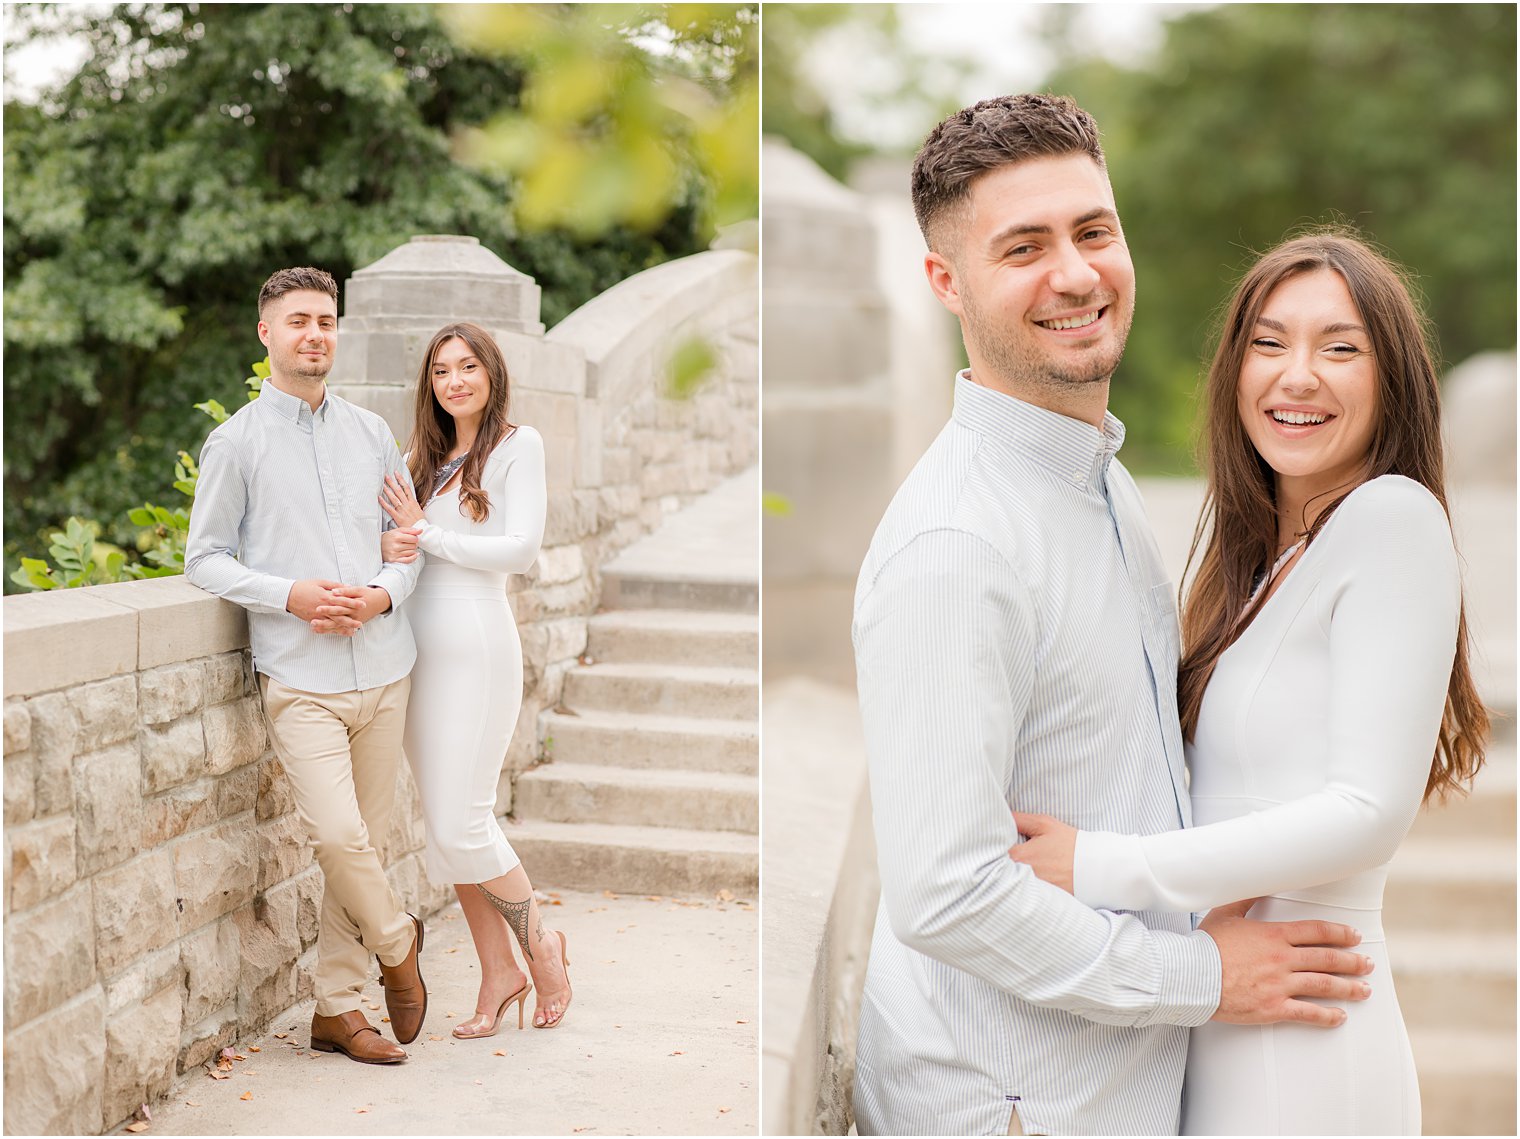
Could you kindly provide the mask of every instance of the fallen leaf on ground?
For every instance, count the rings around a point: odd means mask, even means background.
[[[685,1053],[681,1050],[677,1050],[670,1053],[673,1056],[677,1056]]]
[[[646,896],[645,900],[653,902],[659,902],[664,900],[662,896]]]
[[[283,1040],[287,1038],[288,1033],[274,1033],[274,1038]]]
[[[734,900],[736,896],[733,892],[725,888],[720,890],[716,895],[717,900],[726,902]]]
[[[373,1011],[378,1011],[381,1006],[377,1003],[372,1002],[368,1004],[369,1009]]]
[[[721,1107],[718,1109],[718,1113],[721,1114],[729,1113],[732,1109],[728,1107]]]
[[[554,897],[548,900],[546,904],[552,906],[562,906],[563,904],[562,900],[557,897]]]
[[[257,1046],[249,1046],[249,1052],[254,1053],[261,1052],[261,1048]]]
[[[384,1016],[380,1018],[382,1023],[390,1023],[390,1016]]]
[[[746,1024],[749,1022],[744,1019],[740,1019],[735,1022],[737,1024]]]
[[[455,946],[447,949],[446,952],[451,954],[459,952],[459,947]]]
[[[245,1101],[250,1101],[253,1099],[253,1095],[252,1091],[245,1091],[238,1099]]]
[[[429,1034],[428,1039],[431,1041],[440,1041],[444,1038],[440,1035],[436,1034]]]
[[[742,910],[749,911],[753,911],[755,907],[749,903],[745,902],[740,902],[737,907]]]
[[[138,1121],[127,1126],[124,1130],[134,1133],[138,1133],[148,1130],[149,1124],[145,1121]]]
[[[609,889],[605,889],[601,895],[607,898],[616,900],[621,896]]]
[[[483,1085],[483,1081],[478,1079],[477,1079],[472,1082],[476,1085],[479,1086]]]
[[[197,1101],[186,1100],[184,1102],[186,1106],[191,1107],[199,1107],[200,1103]]]
[[[499,1049],[493,1052],[493,1055],[503,1057],[507,1055],[507,1051]]]
[[[364,1107],[359,1107],[354,1109],[356,1113],[360,1114],[369,1113],[370,1108],[366,1106]]]
[[[614,1024],[613,1027],[617,1029],[621,1029],[621,1024]]]
[[[593,913],[604,912],[609,908],[604,906],[598,906],[590,909],[586,913]]]

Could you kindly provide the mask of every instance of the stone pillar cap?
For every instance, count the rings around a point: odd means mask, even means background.
[[[509,265],[473,236],[457,235],[417,235],[349,278],[345,287],[344,332],[352,344],[355,333],[414,331],[456,321],[470,321],[487,327],[539,336],[544,330],[540,318],[540,290],[533,278]]]
[[[494,253],[480,245],[479,238],[465,235],[414,235],[407,243],[398,247],[368,266],[355,272],[353,278],[371,278],[381,276],[431,276],[444,275],[502,279],[533,280],[528,275],[514,268]]]

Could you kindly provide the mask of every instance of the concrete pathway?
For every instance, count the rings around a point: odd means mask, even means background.
[[[473,1012],[479,974],[466,924],[457,905],[430,919],[422,966],[431,993],[428,1019],[405,1064],[379,1068],[309,1051],[310,1000],[288,1011],[262,1037],[241,1041],[227,1079],[215,1080],[199,1069],[182,1078],[167,1104],[157,1109],[145,1134],[218,1135],[756,1134],[758,1121],[757,1053],[758,923],[754,899],[678,899],[562,892],[544,907],[546,923],[567,933],[574,1001],[561,1028],[534,1031],[530,996],[525,1029],[518,1032],[514,1015],[491,1040],[454,1041],[449,1029]],[[383,992],[372,983],[368,1016],[383,1030]]]

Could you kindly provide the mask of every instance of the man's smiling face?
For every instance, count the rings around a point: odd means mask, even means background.
[[[1000,386],[1078,387],[1108,380],[1121,359],[1134,312],[1134,272],[1105,172],[1085,153],[1024,160],[979,175],[957,216],[943,218],[949,287],[939,291],[943,302],[961,318],[974,378]]]

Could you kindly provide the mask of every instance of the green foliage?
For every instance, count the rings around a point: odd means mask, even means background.
[[[42,559],[20,557],[20,567],[10,575],[11,582],[31,590],[77,587],[108,582],[179,575],[183,573],[191,503],[171,510],[150,502],[126,512],[129,522],[140,529],[137,546],[143,560],[128,563],[124,551],[102,548],[103,557],[96,555],[95,538],[101,524],[71,516],[64,530],[51,533],[50,552],[59,565],[55,568]],[[200,472],[195,458],[182,449],[175,462],[173,487],[193,503]],[[248,401],[256,399],[271,371],[268,356],[253,366],[253,374],[243,381],[249,388]],[[220,425],[230,416],[218,401],[211,400],[193,405]]]
[[[34,590],[48,590],[106,583],[120,580],[126,556],[120,550],[100,551],[103,557],[97,558],[95,524],[76,517],[70,517],[63,530],[51,532],[49,551],[57,565],[53,566],[41,559],[22,558],[20,567],[11,577],[16,583]]]
[[[932,58],[904,37],[895,4],[781,4],[766,7],[763,22],[764,83],[762,112],[764,133],[784,139],[837,179],[845,182],[853,162],[873,152],[870,144],[841,136],[829,99],[811,77],[822,69],[855,68],[865,59],[879,61],[872,80],[888,85],[869,100],[874,108],[891,112],[907,106],[922,112],[925,133],[934,122],[957,107],[944,93],[939,76],[958,67],[957,59]]]
[[[694,336],[681,341],[673,350],[667,364],[666,394],[675,399],[690,399],[718,364],[717,351],[710,341],[700,336]]]
[[[527,5],[451,5],[442,14],[458,39],[491,54],[521,62],[525,76],[520,101],[460,138],[466,161],[514,176],[517,184],[516,215],[525,229],[561,226],[584,235],[598,234],[617,224],[648,230],[704,183],[707,191],[696,193],[704,226],[712,227],[755,216],[758,208],[758,6],[722,4],[629,5],[625,4]]]
[[[705,248],[722,194],[711,186],[712,171],[682,166],[683,188],[643,228],[623,227],[592,235],[561,225],[520,232],[511,214],[515,179],[456,160],[455,141],[519,105],[541,59],[493,55],[448,31],[436,6],[403,4],[131,4],[112,8],[15,5],[12,44],[27,42],[29,19],[44,10],[90,45],[81,71],[35,104],[4,104],[4,520],[7,572],[21,550],[41,547],[59,518],[108,517],[101,538],[126,547],[137,537],[126,512],[162,487],[161,475],[196,429],[195,400],[207,411],[237,403],[237,371],[255,343],[255,299],[262,280],[279,267],[313,263],[341,280],[418,233],[467,233],[541,285],[543,319],[550,325],[630,274]],[[729,42],[698,49],[694,23],[682,63],[702,91],[721,92],[729,81],[717,64]],[[670,148],[682,164],[699,149],[694,135]],[[546,20],[578,21],[576,14],[554,4],[540,9]],[[637,9],[652,36],[666,9]]]
[[[1136,71],[1092,60],[1071,62],[1048,82],[1092,111],[1103,129],[1111,178],[1138,275],[1138,311],[1124,362],[1114,382],[1110,403],[1129,428],[1125,459],[1155,469],[1186,470],[1194,426],[1194,393],[1212,346],[1212,319],[1253,257],[1309,222],[1350,221],[1415,273],[1447,363],[1514,344],[1516,225],[1515,8],[1505,5],[1223,5],[1171,20],[1158,60]]]

